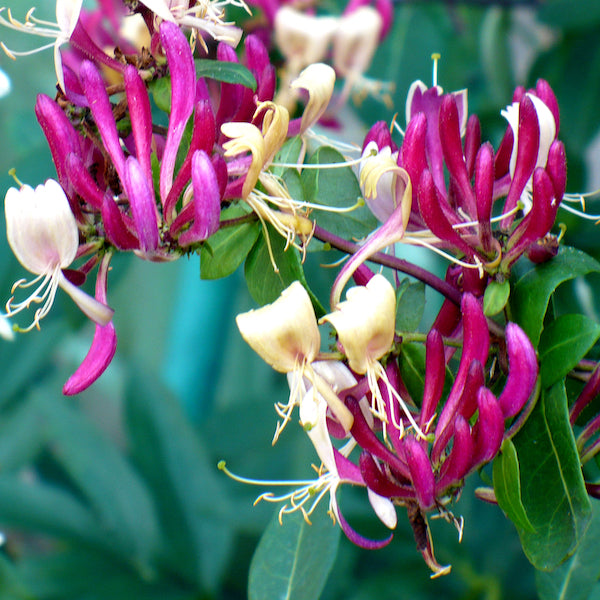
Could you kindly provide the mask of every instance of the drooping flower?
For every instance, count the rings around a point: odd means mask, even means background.
[[[281,293],[280,297],[272,303],[255,310],[240,314],[235,319],[243,338],[263,359],[276,370],[283,373],[294,374],[297,385],[292,386],[287,404],[276,403],[276,411],[284,422],[278,423],[275,435],[275,441],[290,419],[294,406],[300,403],[299,393],[301,388],[302,377],[306,377],[325,398],[331,410],[346,430],[350,428],[352,420],[348,411],[330,388],[314,370],[311,365],[316,360],[320,346],[320,334],[311,301],[306,290],[299,281],[295,281]]]
[[[79,234],[76,222],[64,192],[56,181],[48,180],[45,184],[32,188],[24,184],[20,189],[10,188],[5,196],[5,210],[8,242],[16,257],[25,268],[36,276],[32,281],[21,279],[14,284],[12,292],[20,288],[36,287],[25,300],[15,303],[13,295],[7,304],[7,316],[11,317],[30,307],[32,303],[43,305],[35,311],[32,323],[23,332],[39,326],[40,321],[47,315],[53,303],[58,286],[64,290],[87,316],[98,324],[104,326],[112,319],[113,310],[103,303],[90,296],[70,281],[63,272],[75,259],[79,245]]]

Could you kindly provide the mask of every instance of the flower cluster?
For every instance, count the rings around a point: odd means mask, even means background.
[[[366,284],[349,288],[346,300],[318,322],[332,324],[337,334],[337,350],[334,354],[319,353],[320,339],[318,326],[307,291],[296,281],[274,303],[236,317],[242,336],[261,357],[278,371],[288,373],[291,393],[288,405],[275,405],[284,422],[277,426],[276,439],[295,406],[299,406],[300,421],[322,461],[319,479],[304,485],[287,496],[262,495],[267,500],[285,501],[281,514],[300,508],[307,519],[324,492],[329,490],[331,512],[351,541],[368,548],[380,547],[391,540],[375,541],[365,538],[352,529],[341,514],[336,497],[337,488],[344,483],[367,487],[369,500],[382,522],[392,529],[396,526],[395,506],[405,506],[420,550],[436,575],[448,571],[436,562],[426,525],[426,512],[433,510],[454,521],[445,505],[460,493],[465,476],[496,456],[505,434],[505,421],[518,415],[534,391],[538,369],[534,349],[523,331],[514,323],[507,324],[505,346],[509,367],[502,392],[496,398],[486,383],[486,366],[490,357],[490,339],[486,319],[477,298],[467,292],[462,299],[463,324],[460,339],[462,350],[454,381],[446,398],[442,399],[447,365],[451,355],[440,333],[434,328],[427,334],[423,398],[411,398],[399,372],[398,359],[402,352],[401,339],[395,331],[395,290],[381,274],[372,276]]]
[[[351,91],[384,91],[364,76],[379,41],[389,33],[392,13],[390,0],[351,0],[341,17],[322,16],[273,0],[258,0],[283,61],[279,83],[264,30],[242,37],[242,28],[224,19],[226,5],[247,9],[243,1],[102,0],[98,11],[83,10],[81,0],[56,0],[57,24],[40,21],[30,11],[22,24],[0,9],[0,25],[52,38],[58,87],[56,98],[39,94],[34,110],[49,145],[58,178],[36,187],[11,188],[4,198],[8,241],[21,265],[35,276],[15,282],[0,323],[4,337],[5,321],[36,305],[32,324],[16,330],[30,331],[48,314],[58,289],[64,290],[96,327],[90,351],[62,390],[68,395],[83,391],[101,375],[115,355],[117,338],[108,299],[108,275],[113,255],[125,251],[152,262],[171,261],[209,247],[213,262],[211,238],[249,224],[255,234],[252,248],[266,248],[279,283],[265,306],[236,316],[241,336],[274,370],[287,375],[290,391],[287,402],[276,401],[276,442],[298,408],[299,419],[321,462],[314,480],[295,482],[293,491],[280,496],[268,491],[259,498],[282,503],[280,516],[299,509],[307,521],[320,500],[328,495],[330,514],[352,542],[367,548],[380,548],[392,539],[371,540],[358,533],[343,516],[337,490],[348,485],[363,488],[378,519],[392,531],[397,525],[397,508],[405,508],[418,548],[435,576],[449,571],[435,559],[426,516],[433,512],[463,530],[449,507],[462,491],[465,477],[493,460],[529,417],[541,385],[536,351],[526,333],[515,323],[505,303],[484,312],[487,289],[508,282],[515,262],[525,254],[535,263],[552,259],[560,241],[551,233],[566,189],[566,157],[559,133],[559,105],[548,83],[540,80],[534,89],[517,88],[511,104],[501,113],[508,123],[498,149],[483,141],[479,119],[468,115],[467,90],[451,93],[415,81],[407,94],[405,131],[381,121],[373,125],[357,148],[360,158],[330,165],[319,162],[322,139],[310,130],[318,121],[332,122],[327,112],[335,90],[336,74],[345,80],[335,108],[340,108]],[[367,260],[413,276],[444,295],[444,302],[427,334],[402,329],[398,273],[371,272]],[[317,318],[300,266],[312,237],[349,254],[331,286],[329,312]],[[451,260],[445,280],[394,256],[394,245],[399,242],[427,247]],[[600,390],[600,368],[581,376],[587,382],[571,409],[571,424],[576,426]],[[600,417],[594,415],[577,437],[582,464],[600,451]],[[411,344],[422,344],[422,387],[409,383],[403,365]],[[335,168],[351,198],[322,198],[338,191],[308,170]],[[293,268],[280,271],[271,236],[280,235]],[[364,204],[357,189],[380,227],[344,216]],[[226,242],[238,265],[253,254],[250,247],[238,251],[234,234]],[[80,286],[96,270],[94,297]],[[330,347],[321,339],[324,328],[335,333]],[[598,485],[588,484],[590,494],[600,496]],[[24,300],[15,295],[32,287]]]
[[[549,235],[565,192],[566,180],[566,158],[563,144],[557,138],[559,126],[558,103],[549,85],[541,79],[534,90],[516,89],[512,103],[502,114],[509,123],[497,152],[489,142],[482,143],[480,123],[476,115],[467,118],[467,90],[447,94],[437,85],[429,89],[420,80],[411,85],[406,104],[407,125],[400,148],[395,144],[385,122],[376,123],[365,137],[360,178],[365,200],[373,213],[383,224],[341,272],[332,295],[334,303],[356,266],[376,252],[398,241],[453,253],[452,261],[462,266],[461,289],[480,295],[489,281],[506,279],[515,261],[525,253],[538,262],[555,255],[558,246]],[[496,209],[503,198],[502,209]]]
[[[214,80],[196,75],[193,44],[181,28],[215,34],[216,17],[209,12],[200,17],[199,5],[182,12],[165,3],[147,2],[137,8],[146,21],[147,46],[138,51],[123,38],[117,57],[108,56],[100,46],[125,14],[125,6],[103,13],[100,21],[81,9],[81,3],[57,3],[56,53],[60,89],[56,100],[40,93],[34,110],[50,147],[59,182],[50,181],[34,190],[27,186],[10,190],[5,203],[10,245],[23,266],[39,277],[33,283],[17,282],[15,289],[42,282],[24,301],[9,300],[6,314],[10,318],[34,303],[42,303],[28,331],[49,312],[58,286],[68,292],[98,327],[87,359],[63,387],[66,394],[78,393],[90,385],[107,367],[116,350],[116,335],[107,303],[107,275],[113,253],[130,251],[149,261],[170,261],[197,250],[221,225],[221,207],[241,199],[260,222],[269,223],[291,243],[299,236],[298,247],[311,236],[312,228],[304,207],[292,200],[279,182],[263,173],[289,134],[302,133],[321,116],[333,92],[334,71],[325,65],[311,65],[291,84],[309,92],[305,113],[290,121],[287,110],[272,101],[275,91],[275,69],[262,42],[255,36],[246,36],[242,64],[228,39],[216,45],[215,64],[239,65],[255,83],[254,90],[240,83]],[[79,288],[97,265],[96,299],[88,297]],[[8,12],[8,26],[29,30],[42,23],[29,14],[25,25],[17,23]],[[168,115],[168,126],[158,125],[152,107],[153,99]],[[58,48],[70,40],[70,50],[60,53]],[[258,182],[267,193],[253,191]]]

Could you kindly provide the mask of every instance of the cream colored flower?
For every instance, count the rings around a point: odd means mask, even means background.
[[[293,89],[305,89],[309,94],[309,100],[304,110],[301,121],[300,134],[304,133],[305,131],[319,120],[327,108],[332,97],[336,78],[334,69],[323,63],[315,63],[305,68],[295,80],[289,85]]]
[[[36,275],[32,281],[20,280],[14,284],[12,291],[37,285],[34,291],[23,301],[13,304],[14,296],[6,304],[7,317],[11,317],[28,308],[33,303],[42,305],[35,313],[34,320],[24,331],[28,331],[35,327],[39,327],[39,322],[49,311],[53,303],[58,287],[62,288],[88,317],[101,325],[105,325],[112,319],[113,310],[89,295],[73,284],[64,276],[62,269],[68,268],[76,256],[79,245],[79,235],[77,225],[64,192],[56,181],[50,179],[43,185],[39,185],[34,189],[24,184],[20,189],[10,188],[5,196],[5,210],[8,242],[17,259],[27,270]]]
[[[336,417],[345,429],[349,431],[353,421],[352,415],[325,380],[313,370],[312,365],[318,355],[320,346],[320,335],[311,300],[304,286],[300,282],[296,281],[281,293],[280,297],[273,303],[237,316],[236,322],[244,340],[270,365],[277,371],[293,375],[289,398],[287,404],[275,403],[276,412],[284,420],[277,425],[274,442],[289,421],[294,406],[300,403],[305,391],[303,380],[304,376],[323,397]]]
[[[280,297],[273,303],[237,316],[236,322],[244,340],[271,366],[276,370],[283,373],[292,372],[314,361],[320,349],[320,335],[311,301],[305,288],[300,282],[296,281],[281,293]]]
[[[386,435],[385,425],[388,421],[388,412],[394,415],[396,411],[386,410],[386,402],[379,387],[378,380],[382,380],[386,386],[389,400],[396,399],[419,438],[423,435],[406,404],[389,381],[385,370],[379,361],[391,350],[394,339],[395,329],[396,301],[394,288],[382,274],[375,274],[365,286],[356,286],[347,290],[346,301],[339,303],[333,312],[323,317],[320,322],[330,322],[335,329],[351,369],[358,374],[366,374],[372,397],[371,411],[374,416],[381,420],[384,425],[384,435]],[[402,424],[393,422],[396,428],[403,432]]]
[[[306,66],[323,60],[327,53],[329,45],[338,26],[339,19],[334,17],[309,15],[299,11],[289,6],[284,5],[277,11],[274,24],[276,46],[287,60],[289,70],[293,76]]]
[[[394,338],[396,305],[395,292],[391,284],[383,275],[377,274],[364,286],[356,286],[348,289],[345,302],[341,302],[333,312],[323,317],[320,322],[329,321],[335,328],[351,369],[357,373],[364,374],[382,357],[390,350]]]

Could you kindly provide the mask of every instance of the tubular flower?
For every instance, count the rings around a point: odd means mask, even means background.
[[[275,442],[290,419],[294,406],[300,403],[300,387],[302,378],[306,377],[325,398],[334,414],[346,431],[350,428],[352,419],[348,411],[329,387],[311,366],[318,354],[320,345],[320,334],[311,301],[304,287],[296,281],[283,291],[276,301],[261,308],[237,315],[236,322],[243,338],[264,360],[276,370],[283,373],[294,374],[297,385],[292,386],[287,404],[276,404],[276,411],[284,422],[278,423],[275,435]]]
[[[30,281],[20,280],[14,284],[12,292],[19,288],[35,287],[34,291],[24,300],[14,304],[14,295],[7,303],[7,317],[13,316],[35,304],[43,304],[35,312],[33,322],[23,332],[39,326],[40,320],[47,315],[53,303],[58,286],[64,290],[87,316],[98,324],[104,326],[112,319],[113,310],[87,294],[68,280],[62,271],[70,266],[77,254],[79,243],[79,235],[77,225],[64,192],[56,181],[48,180],[45,184],[32,188],[24,184],[20,189],[10,188],[5,196],[5,211],[7,227],[7,236],[11,249],[21,264],[37,277]]]
[[[390,351],[394,338],[396,306],[396,299],[393,287],[384,276],[378,274],[373,276],[365,286],[356,286],[349,289],[346,295],[346,301],[338,304],[333,312],[323,317],[320,322],[330,322],[336,330],[339,342],[352,370],[360,375],[366,375],[373,399],[371,408],[373,415],[383,422],[387,421],[385,402],[378,385],[378,379],[382,378],[388,390],[398,401],[412,426],[421,434],[420,430],[408,408],[398,393],[393,389],[379,360]]]
[[[367,203],[377,217],[384,220],[381,230],[398,232],[389,239],[429,247],[462,267],[464,286],[460,291],[479,289],[482,294],[488,276],[508,276],[513,263],[549,233],[555,221],[557,211],[564,194],[566,178],[566,162],[563,144],[556,139],[558,128],[558,107],[552,89],[541,79],[534,90],[517,90],[514,103],[503,113],[509,123],[503,140],[496,152],[489,142],[482,142],[479,122],[476,116],[467,117],[466,91],[444,94],[438,85],[428,90],[422,82],[414,82],[409,92],[406,105],[407,126],[403,142],[397,150],[388,136],[383,134],[381,124],[376,124],[365,139],[364,153],[365,157],[361,180]],[[412,204],[405,203],[404,209],[410,208],[409,216],[400,220],[394,207],[398,201],[398,180],[389,177],[395,167],[404,170],[411,185]],[[364,247],[348,261],[354,266],[369,255]],[[503,214],[495,218],[494,204],[504,198]],[[520,201],[529,208],[524,218],[516,219]],[[371,237],[383,240],[383,236],[379,233]]]

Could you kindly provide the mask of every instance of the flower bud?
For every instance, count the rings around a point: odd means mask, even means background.
[[[535,351],[528,337],[519,326],[513,323],[508,323],[506,327],[506,340],[509,365],[509,370],[506,384],[498,399],[498,403],[505,418],[509,418],[515,415],[521,410],[533,391],[538,373],[538,366]]]

